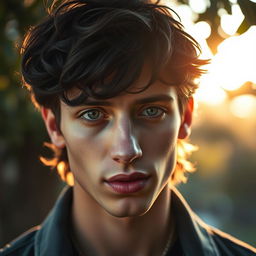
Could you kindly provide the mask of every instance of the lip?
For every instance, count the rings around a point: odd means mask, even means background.
[[[115,192],[122,194],[128,194],[137,192],[143,189],[146,185],[148,181],[150,176],[143,173],[137,172],[136,173],[128,174],[119,174],[111,177],[105,181]]]

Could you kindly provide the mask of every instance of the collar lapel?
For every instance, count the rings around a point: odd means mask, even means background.
[[[69,216],[72,199],[72,188],[65,188],[62,192],[57,201],[55,205],[42,225],[41,228],[36,235],[35,240],[35,256],[43,256],[56,255],[69,256],[73,254],[72,246],[70,241],[68,228],[69,226]]]
[[[201,221],[195,214],[188,205],[182,195],[178,192],[176,188],[172,188],[172,207],[175,218],[177,224],[176,226],[178,231],[178,235],[180,238],[180,242],[184,251],[185,255],[194,256],[220,256],[220,255],[216,247],[212,238],[211,239],[210,231],[206,224]]]

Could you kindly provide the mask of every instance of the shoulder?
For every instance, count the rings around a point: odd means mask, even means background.
[[[175,187],[173,190],[172,196],[173,202],[173,206],[174,214],[177,225],[177,231],[181,241],[185,254],[193,256],[201,255],[214,256],[256,256],[256,249],[249,245],[219,230],[208,225],[199,218],[191,209],[185,200]]]
[[[34,254],[34,244],[35,236],[40,227],[38,226],[31,229],[24,233],[13,241],[11,242],[1,249],[0,250],[0,256],[25,256],[33,256]]]
[[[219,252],[224,256],[234,255],[245,256],[256,256],[256,249],[249,245],[241,241],[226,233],[214,228],[210,227],[208,231],[214,242],[216,247],[217,247]]]

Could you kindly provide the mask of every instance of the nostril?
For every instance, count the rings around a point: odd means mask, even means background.
[[[142,151],[140,150],[137,151],[130,154],[116,154],[111,158],[115,161],[119,163],[127,164],[132,162],[136,159],[140,158],[142,155]]]

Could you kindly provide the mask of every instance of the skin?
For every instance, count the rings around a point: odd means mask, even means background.
[[[191,98],[182,116],[179,110],[177,94],[175,88],[157,81],[146,90],[137,94],[124,93],[108,100],[100,101],[91,98],[83,106],[71,107],[61,102],[61,132],[57,128],[54,115],[49,109],[42,108],[42,114],[49,134],[53,143],[58,147],[67,147],[70,168],[74,176],[74,193],[72,209],[72,221],[74,236],[79,246],[82,251],[90,251],[92,255],[161,255],[170,234],[170,230],[174,230],[174,223],[170,213],[171,205],[170,195],[171,191],[168,187],[169,181],[176,164],[176,154],[177,140],[186,138],[189,134],[194,101]],[[145,186],[140,191],[125,195],[116,192],[104,181],[116,174],[129,174],[134,172],[140,172],[150,176]],[[147,71],[145,68],[139,79],[132,87],[136,89],[146,84],[148,78]],[[77,93],[77,91],[71,91],[71,95]]]

